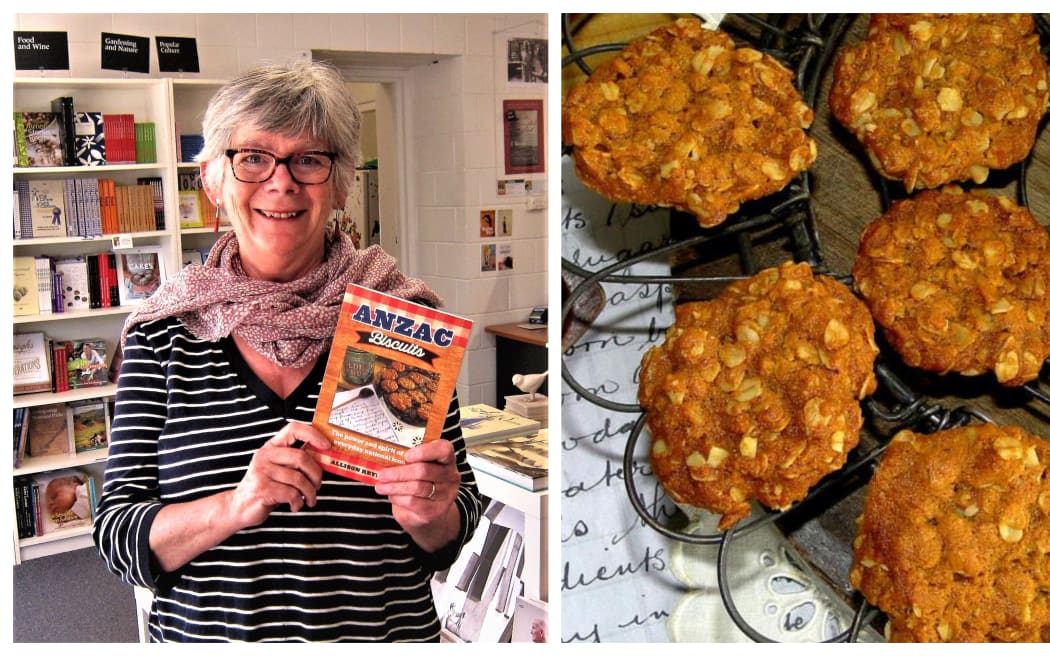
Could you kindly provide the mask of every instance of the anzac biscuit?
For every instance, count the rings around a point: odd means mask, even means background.
[[[378,391],[393,415],[408,424],[417,426],[426,424],[431,411],[432,396],[437,387],[438,374],[408,366],[400,362],[381,362],[376,363],[376,377],[379,382]]]
[[[1050,641],[1050,478],[1046,477],[1050,459],[1050,443],[1017,427],[980,424],[922,435],[903,430],[890,442],[868,487],[864,511],[857,523],[850,582],[889,617],[888,637],[895,642]]]
[[[866,307],[844,285],[828,277],[813,274],[808,264],[786,263],[730,285],[715,299],[679,305],[665,341],[643,356],[639,394],[652,436],[651,463],[656,476],[673,500],[722,514],[719,529],[727,529],[749,514],[751,499],[773,509],[783,509],[802,498],[821,477],[840,468],[858,440],[863,419],[858,400],[874,392],[874,325]]]
[[[970,376],[992,371],[1002,385],[1017,386],[1036,378],[1050,351],[1050,236],[1029,211],[1003,196],[964,191],[953,185],[940,190],[920,192],[916,197],[894,203],[888,212],[868,225],[861,235],[859,254],[853,268],[854,283],[894,350],[911,366],[938,373],[956,372]]]
[[[1047,62],[1043,59],[1030,14],[896,14],[872,16],[866,38],[858,45],[842,49],[836,63],[829,100],[832,115],[858,138],[878,171],[887,178],[902,180],[907,190],[934,188],[953,181],[984,182],[990,169],[1002,169],[1022,160],[1034,145],[1038,125],[1049,100]]]
[[[699,20],[683,18],[629,44],[617,57],[598,66],[586,82],[570,90],[563,102],[562,143],[571,146],[578,179],[613,201],[671,206],[695,215],[702,226],[718,225],[744,201],[759,198],[779,190],[815,160],[817,143],[806,134],[814,115],[792,84],[793,73],[773,58],[754,49],[736,46],[725,32],[703,29]]]

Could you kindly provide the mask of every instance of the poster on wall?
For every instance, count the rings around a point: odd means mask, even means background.
[[[495,237],[495,211],[490,209],[486,209],[480,211],[480,237]]]
[[[508,237],[512,235],[512,225],[513,209],[499,209],[496,213],[497,234],[501,237]]]
[[[149,41],[148,37],[101,32],[101,69],[149,74]]]
[[[495,243],[481,244],[482,254],[481,272],[489,272],[497,270],[497,265],[496,258],[497,256]]]
[[[503,100],[503,137],[505,174],[544,173],[544,153],[543,102],[540,98],[528,100]]]
[[[155,36],[158,56],[158,67],[161,72],[200,72],[196,39],[191,37],[165,36]]]
[[[539,38],[510,38],[507,42],[507,83],[545,84],[548,82],[548,75],[547,40]]]
[[[55,31],[15,31],[13,35],[15,64],[16,70],[69,70],[68,33]]]

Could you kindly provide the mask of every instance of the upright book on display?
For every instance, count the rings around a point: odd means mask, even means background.
[[[472,326],[471,320],[352,284],[346,289],[312,424],[332,439],[332,449],[314,452],[325,471],[372,484],[382,468],[404,463],[404,453],[411,447],[440,438]]]

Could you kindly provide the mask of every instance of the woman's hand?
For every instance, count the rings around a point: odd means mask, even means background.
[[[264,521],[275,508],[283,504],[288,504],[292,511],[299,511],[305,506],[315,506],[322,477],[322,468],[313,455],[300,448],[302,444],[309,444],[321,450],[331,448],[331,442],[312,425],[293,422],[288,424],[255,453],[244,477],[233,492],[231,500],[231,511],[237,522],[245,526],[254,526]]]
[[[452,443],[442,438],[424,443],[407,451],[405,455],[406,464],[381,469],[375,488],[377,493],[389,496],[394,517],[423,550],[433,552],[448,544],[459,532],[459,512],[454,503],[459,494],[460,476]]]

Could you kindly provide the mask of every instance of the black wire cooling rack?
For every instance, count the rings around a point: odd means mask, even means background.
[[[811,172],[803,172],[784,189],[765,198],[743,204],[739,212],[715,228],[699,229],[693,216],[671,212],[672,238],[669,243],[592,272],[562,260],[563,277],[571,281],[563,297],[563,322],[571,322],[575,308],[601,294],[604,285],[631,284],[673,284],[677,290],[699,287],[709,293],[729,282],[754,275],[761,267],[755,255],[756,245],[774,243],[797,262],[807,261],[816,273],[827,274],[850,286],[851,276],[828,269],[814,210]],[[625,475],[627,497],[640,518],[652,529],[669,538],[689,544],[718,545],[718,588],[727,612],[743,633],[756,642],[772,641],[746,621],[736,605],[728,579],[728,554],[736,539],[772,522],[787,536],[830,512],[835,504],[863,490],[891,436],[904,428],[926,433],[975,422],[994,422],[983,410],[964,404],[949,406],[928,395],[913,381],[914,375],[893,354],[883,343],[875,367],[879,391],[864,401],[865,434],[843,468],[820,481],[803,500],[784,511],[757,511],[728,531],[700,535],[683,531],[677,523],[662,522],[648,510],[631,475]],[[795,85],[808,105],[816,110],[822,99],[818,96],[837,50],[859,15],[760,15],[726,14],[719,26],[738,42],[768,53],[796,72]],[[800,564],[839,591],[854,613],[848,628],[828,642],[855,641],[864,626],[880,627],[883,617],[848,586],[842,563],[819,563],[822,553],[802,550]],[[595,16],[566,14],[562,18],[563,73],[590,75],[592,58],[622,49],[626,43],[577,44],[577,38]],[[636,472],[636,450],[646,424],[646,413],[639,405],[614,401],[586,389],[577,381],[564,357],[561,376],[569,388],[584,401],[608,410],[636,415],[623,455],[623,472]],[[1050,405],[1050,360],[1037,379],[1019,388],[1045,421]],[[1004,172],[1016,183],[1017,203],[1029,207],[1032,157]],[[868,177],[878,193],[883,211],[904,194],[903,186],[874,174]],[[668,276],[624,274],[643,261],[672,261],[676,260]],[[1045,14],[1034,16],[1045,57],[1050,51],[1050,21]],[[721,265],[730,262],[736,271],[698,274],[694,270],[717,259]],[[563,146],[563,155],[571,155],[571,147]],[[1047,130],[1045,117],[1038,138]]]

